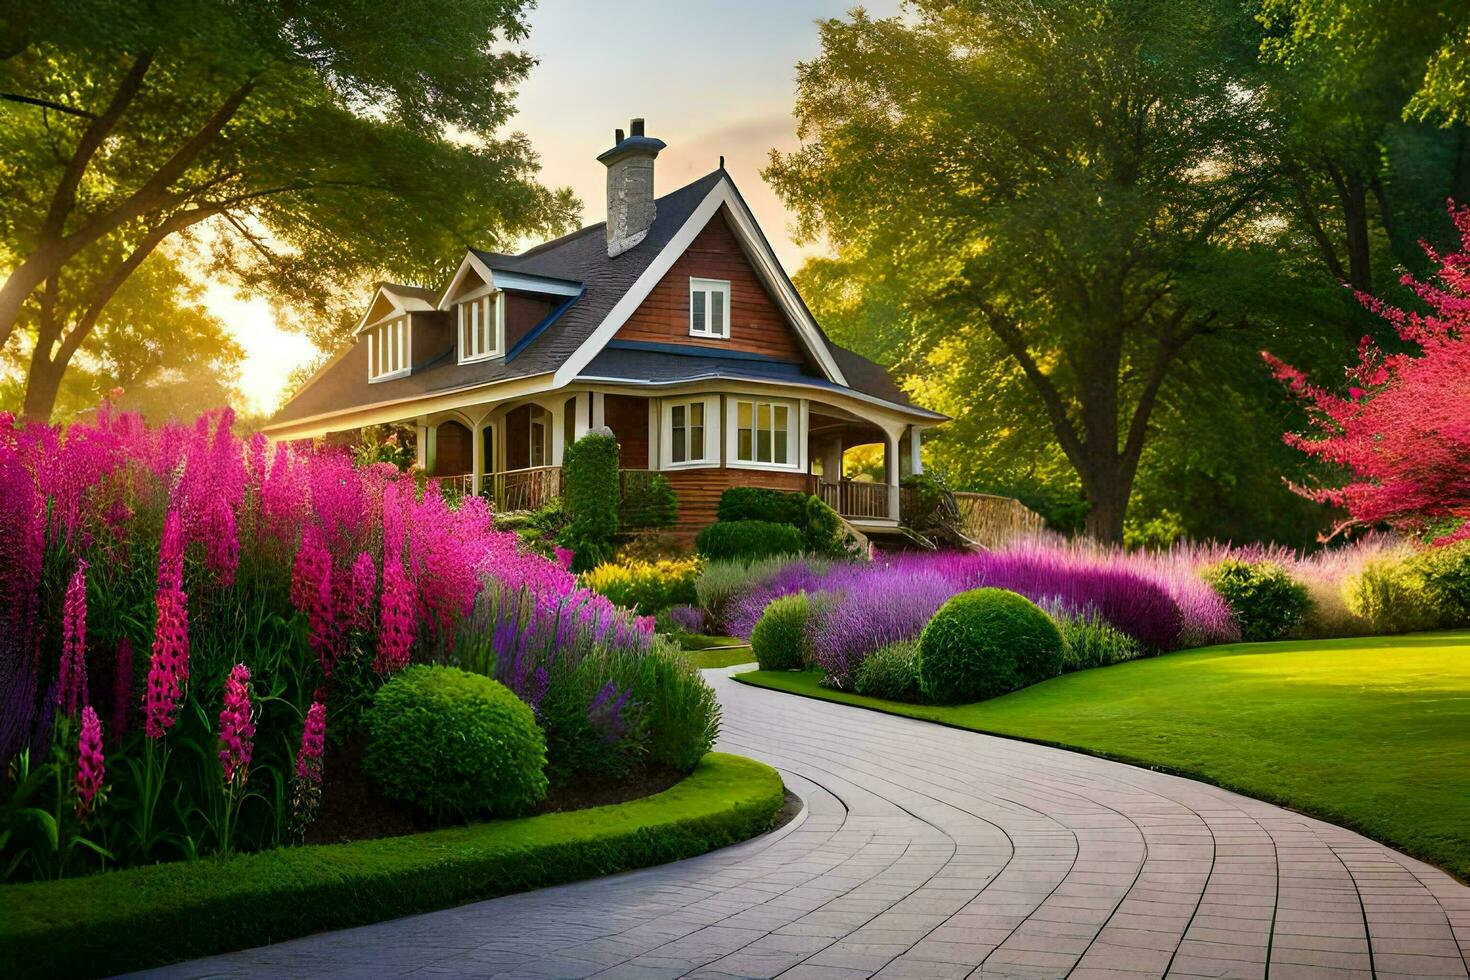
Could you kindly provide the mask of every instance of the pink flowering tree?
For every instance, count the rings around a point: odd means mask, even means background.
[[[1413,311],[1397,308],[1365,295],[1360,300],[1392,325],[1400,344],[1389,350],[1364,337],[1356,363],[1346,370],[1348,385],[1345,395],[1312,383],[1302,373],[1268,354],[1264,355],[1276,374],[1309,407],[1311,431],[1286,435],[1287,443],[1342,471],[1343,481],[1330,485],[1296,488],[1306,497],[1341,508],[1347,515],[1333,530],[1384,525],[1414,536],[1431,537],[1439,544],[1470,538],[1470,208],[1456,210],[1452,204],[1449,211],[1461,236],[1460,250],[1444,254],[1425,248],[1440,268],[1433,281],[1403,280],[1425,304],[1426,310]]]

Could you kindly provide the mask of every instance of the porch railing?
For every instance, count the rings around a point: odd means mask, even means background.
[[[486,497],[497,511],[533,510],[563,493],[564,481],[561,466],[541,466],[484,474],[480,477],[478,486],[474,485],[474,476],[470,474],[438,477],[441,487],[464,494],[477,493]]]
[[[895,499],[899,489],[884,483],[847,481],[831,482],[818,479],[816,483],[816,492],[824,502],[840,515],[847,518],[888,520],[896,516]]]

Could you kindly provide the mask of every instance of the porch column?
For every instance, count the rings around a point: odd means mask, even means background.
[[[910,472],[915,475],[920,475],[924,473],[921,455],[921,435],[922,429],[918,426],[909,426],[909,446],[911,454]]]
[[[415,463],[421,469],[426,470],[428,466],[429,448],[429,427],[422,421],[416,421],[415,428]]]
[[[565,448],[565,432],[564,428],[565,410],[565,399],[556,399],[548,409],[551,419],[550,449],[548,459],[548,464],[559,466],[563,464],[563,456]]]
[[[483,417],[473,423],[470,429],[472,438],[471,455],[471,493],[479,494],[482,488],[482,479],[485,467],[483,457],[483,428],[485,421]]]
[[[575,395],[575,407],[574,440],[579,439],[586,434],[591,426],[591,412],[590,408],[591,394],[587,392],[580,392]]]
[[[604,399],[604,394],[601,392],[590,392],[591,404],[591,428],[597,428],[605,426]]]
[[[843,474],[843,437],[839,434],[828,436],[824,441],[821,456],[823,464],[823,482],[836,483],[841,481]]]
[[[899,431],[887,430],[885,436],[884,471],[886,481],[889,487],[888,504],[889,518],[895,521],[900,520],[899,507]]]

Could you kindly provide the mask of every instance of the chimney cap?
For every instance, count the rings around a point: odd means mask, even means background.
[[[615,145],[598,156],[598,160],[609,166],[626,156],[635,155],[643,155],[654,157],[667,146],[663,141],[645,135],[645,120],[641,117],[635,117],[630,121],[629,132],[626,136],[621,128],[615,130]]]

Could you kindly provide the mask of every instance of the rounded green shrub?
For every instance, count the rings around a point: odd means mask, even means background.
[[[1274,562],[1247,562],[1235,559],[1227,559],[1205,571],[1203,577],[1229,605],[1240,627],[1242,639],[1249,641],[1264,641],[1280,639],[1300,628],[1311,608],[1311,599],[1306,587],[1292,578],[1285,568]]]
[[[369,737],[362,768],[387,797],[417,806],[439,819],[460,820],[478,816],[512,816],[528,812],[547,795],[546,740],[530,708],[505,686],[484,676],[442,666],[413,665],[379,688],[365,717]]]
[[[759,520],[738,520],[734,521],[720,521],[702,530],[696,538],[696,551],[708,559],[761,558],[784,554],[800,554],[806,549],[802,532],[792,525]]]
[[[853,672],[853,690],[861,695],[896,701],[914,700],[918,696],[917,644],[913,641],[903,641],[887,645],[868,655]]]
[[[1422,570],[1415,561],[1389,558],[1370,562],[1344,585],[1344,596],[1349,612],[1363,620],[1372,634],[1392,634],[1435,629],[1441,625],[1442,619],[1433,594]]]
[[[1062,638],[1055,623],[1043,610],[1019,594],[1002,589],[984,588],[958,594],[947,601],[926,625],[919,639],[917,663],[920,690],[928,700],[939,703],[957,703],[984,699],[1007,693],[1059,674],[1062,668]]]
[[[587,571],[611,559],[614,551],[614,541],[619,529],[619,446],[610,429],[605,428],[589,432],[565,448],[564,456],[565,497],[569,520],[558,536],[559,543],[573,552],[572,571]]]
[[[1430,549],[1416,556],[1413,563],[1423,574],[1425,585],[1442,625],[1457,628],[1470,625],[1470,542],[1461,541],[1451,545]]]
[[[803,524],[806,518],[806,495],[795,491],[785,491],[759,487],[731,487],[722,492],[717,509],[717,519],[722,522],[758,520],[797,526]]]
[[[805,630],[810,613],[810,603],[805,592],[776,598],[767,604],[751,634],[751,646],[761,670],[795,670],[804,667]]]

